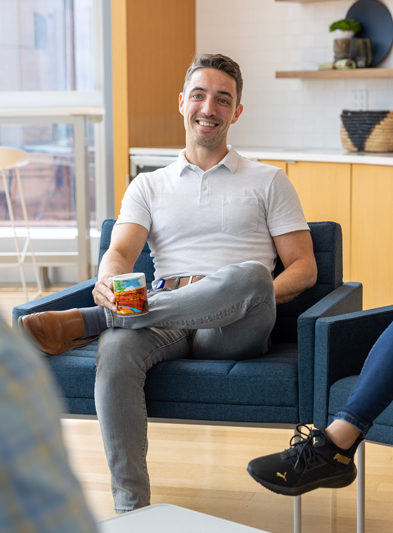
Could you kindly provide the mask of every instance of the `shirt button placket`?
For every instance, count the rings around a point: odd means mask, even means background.
[[[200,197],[201,202],[207,202],[208,200],[208,178],[207,174],[203,174],[201,182],[201,186]]]

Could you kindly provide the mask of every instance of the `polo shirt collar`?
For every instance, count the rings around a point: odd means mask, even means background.
[[[227,145],[228,152],[222,160],[208,171],[209,172],[214,169],[224,166],[233,174],[237,171],[240,156],[233,148],[231,145]],[[186,149],[183,149],[180,153],[177,162],[179,174],[181,177],[186,169],[190,169],[197,172],[202,171],[196,165],[192,165],[186,158],[185,155]]]

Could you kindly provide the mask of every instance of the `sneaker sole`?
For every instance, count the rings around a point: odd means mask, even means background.
[[[343,488],[353,483],[357,476],[357,470],[354,464],[354,469],[349,473],[320,480],[301,486],[291,488],[273,484],[264,480],[253,474],[247,469],[248,472],[252,478],[266,488],[278,494],[290,496],[298,496],[319,488]]]

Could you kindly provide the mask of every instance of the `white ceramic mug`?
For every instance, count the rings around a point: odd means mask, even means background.
[[[129,273],[125,274],[119,275],[113,277],[113,283],[116,307],[118,316],[139,316],[147,313],[148,309],[147,292],[145,274],[143,273]]]

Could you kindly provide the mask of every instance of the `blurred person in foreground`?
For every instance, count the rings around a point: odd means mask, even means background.
[[[92,533],[97,531],[95,522],[86,504],[82,489],[70,467],[61,432],[60,411],[53,384],[44,362],[33,346],[15,335],[0,317],[0,533]]]

